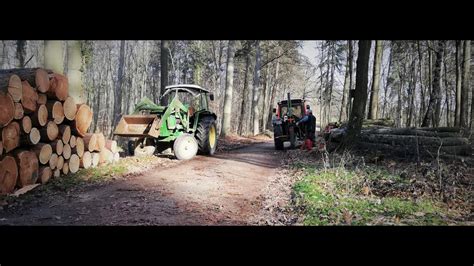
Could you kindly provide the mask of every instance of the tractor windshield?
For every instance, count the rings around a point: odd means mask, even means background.
[[[301,105],[295,105],[291,107],[291,111],[292,116],[296,116],[297,118],[301,118],[303,113],[302,110]],[[281,116],[289,115],[288,110],[288,106],[284,105],[286,106],[281,106]]]
[[[179,100],[180,101],[187,107],[194,109],[196,111],[202,110],[201,109],[201,99],[200,94],[195,94],[195,95],[186,91],[179,90],[176,94]]]

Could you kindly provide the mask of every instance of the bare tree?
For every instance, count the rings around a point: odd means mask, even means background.
[[[225,96],[224,103],[223,124],[221,134],[225,136],[230,133],[231,129],[231,121],[232,113],[231,115],[232,107],[233,81],[234,69],[234,65],[235,41],[231,40],[228,45],[227,57],[226,80]]]
[[[16,41],[17,47],[16,52],[16,56],[18,59],[18,63],[19,61],[18,67],[22,68],[23,67],[25,66],[26,48],[27,41],[23,40],[18,40]]]
[[[162,40],[161,43],[161,50],[160,48],[161,54],[161,61],[160,65],[161,71],[161,80],[160,84],[161,89],[159,94],[161,95],[165,92],[165,88],[168,84],[168,72],[169,52],[169,42],[165,40]],[[166,104],[168,103],[164,102],[162,102],[162,104]],[[166,101],[166,99],[163,99],[163,101]]]
[[[460,126],[461,108],[462,91],[461,82],[462,78],[461,67],[461,58],[460,58],[462,51],[461,53],[462,42],[464,42],[460,40],[456,40],[455,56],[455,60],[456,82],[456,95],[455,116],[455,120],[454,124],[456,128]]]
[[[375,46],[375,53],[373,69],[373,79],[370,100],[368,115],[368,119],[377,119],[378,112],[379,92],[381,73],[381,67],[383,52],[383,41],[377,39]]]
[[[119,59],[117,76],[117,80],[115,84],[114,97],[114,112],[115,116],[113,125],[114,124],[115,126],[118,122],[122,114],[122,87],[124,74],[125,56],[125,42],[123,39],[120,43],[120,52]]]
[[[470,59],[471,55],[470,48],[470,40],[464,40],[463,52],[462,79],[461,95],[461,99],[460,122],[460,126],[463,128],[468,128],[469,124],[468,118],[469,112],[468,108],[469,90]]]
[[[260,63],[261,58],[260,49],[260,43],[258,40],[256,43],[256,52],[255,67],[254,71],[253,90],[252,110],[253,112],[253,135],[255,136],[259,134],[259,108],[258,104],[260,96]]]
[[[445,41],[438,41],[437,46],[435,52],[436,57],[435,61],[435,65],[433,71],[433,88],[430,94],[430,98],[426,113],[421,126],[424,127],[429,127],[433,122],[433,125],[437,125],[438,123],[439,117],[435,117],[435,110],[437,103],[441,100],[440,97],[441,96],[440,92],[441,82],[440,78],[441,70],[441,61],[442,63]]]
[[[77,104],[85,103],[85,92],[82,83],[82,64],[83,60],[81,48],[81,41],[67,41],[67,55],[68,53],[67,62],[67,75],[69,83],[69,93],[74,99]]]

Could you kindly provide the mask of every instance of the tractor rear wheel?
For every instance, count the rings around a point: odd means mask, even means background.
[[[294,127],[289,127],[289,136],[290,142],[290,146],[293,150],[296,146],[296,135]]]
[[[205,116],[198,123],[195,135],[199,148],[199,153],[206,155],[212,155],[215,153],[217,145],[217,133],[215,121],[214,117],[209,116]]]
[[[174,153],[178,160],[187,160],[191,159],[197,154],[198,148],[198,144],[194,136],[190,134],[183,134],[176,138],[174,142],[173,147]]]
[[[283,150],[284,148],[284,142],[279,138],[282,134],[282,128],[279,126],[275,126],[274,129],[274,137],[275,149],[278,150]]]

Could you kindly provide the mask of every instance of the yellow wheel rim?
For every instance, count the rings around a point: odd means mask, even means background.
[[[211,125],[210,129],[209,130],[209,143],[211,148],[214,148],[216,141],[216,130],[214,125]]]

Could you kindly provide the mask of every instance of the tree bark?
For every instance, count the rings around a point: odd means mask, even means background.
[[[42,166],[40,167],[39,168],[39,180],[41,184],[44,184],[48,182],[51,178],[53,174],[53,173],[52,169],[48,166]]]
[[[459,127],[460,125],[461,109],[462,93],[462,89],[461,85],[462,85],[461,79],[462,81],[461,62],[461,49],[462,41],[460,40],[456,40],[455,66],[456,76],[456,94],[455,115],[455,121],[454,123],[455,127]]]
[[[430,94],[430,98],[427,110],[423,120],[422,127],[427,127],[432,124],[437,125],[437,121],[432,121],[435,119],[440,119],[435,117],[435,111],[437,103],[440,101],[440,88],[441,84],[440,80],[441,64],[443,56],[445,41],[438,41],[437,46],[435,53],[436,53],[435,65],[433,71],[433,88]]]
[[[49,75],[51,76],[50,82],[50,86],[48,91],[46,91],[48,98],[52,99],[56,99],[61,101],[65,101],[68,96],[69,92],[69,82],[67,77],[63,75],[57,73],[53,73]]]
[[[253,117],[253,135],[255,136],[259,134],[259,129],[260,131],[259,124],[259,108],[258,104],[260,96],[260,62],[261,58],[260,49],[260,44],[258,40],[256,43],[256,57],[254,73],[253,88],[253,99],[252,103]]]
[[[383,52],[383,41],[379,40],[376,41],[375,49],[375,53],[373,71],[373,79],[371,93],[370,98],[370,102],[368,115],[368,119],[377,119],[378,113],[378,100],[379,90],[381,67]]]
[[[48,111],[48,117],[52,118],[54,122],[58,125],[62,123],[64,120],[65,116],[64,112],[63,105],[60,101],[51,100],[46,102],[46,107]]]
[[[248,52],[246,55],[245,71],[244,76],[244,82],[242,95],[242,99],[240,111],[239,128],[238,133],[239,131],[239,135],[243,135],[243,124],[244,124],[246,120],[244,119],[245,113],[245,106],[246,100],[248,97],[248,79],[250,64],[250,55]]]
[[[224,101],[223,124],[221,133],[223,137],[230,133],[231,129],[232,107],[233,85],[234,65],[235,45],[235,41],[230,40],[228,46],[227,57],[226,80],[225,96]]]
[[[371,40],[359,40],[359,48],[357,61],[356,78],[356,85],[354,93],[354,97],[352,109],[350,113],[350,117],[346,136],[344,140],[344,144],[346,147],[350,147],[358,137],[362,128],[362,124],[366,107],[367,97],[368,69],[370,54]]]
[[[27,41],[25,40],[17,40],[16,43],[16,56],[19,62],[18,67],[22,68],[25,64],[26,48]]]
[[[122,115],[122,87],[124,74],[125,56],[125,42],[123,39],[120,43],[120,50],[118,67],[117,78],[115,85],[114,94],[114,110],[113,112],[114,116],[113,125],[116,125],[120,119]]]
[[[45,41],[44,46],[44,63],[45,67],[52,70],[57,73],[62,74],[63,74],[64,63],[63,52],[63,41],[56,41],[48,40],[50,41]]]
[[[37,92],[33,89],[26,79],[25,81],[22,81],[22,94],[21,103],[25,112],[25,113],[29,114],[37,110],[37,106],[38,96]]]
[[[471,40],[465,40],[463,50],[463,61],[462,74],[461,97],[460,123],[461,128],[469,128],[469,122],[468,118],[469,112],[468,106],[469,94],[470,66],[471,56],[470,48]]]
[[[168,86],[168,72],[169,52],[169,41],[165,40],[161,40],[161,46],[160,53],[161,51],[161,56],[160,61],[161,59],[160,65],[161,73],[160,77],[161,79],[160,86],[161,84],[160,96],[161,94],[162,96],[165,91],[165,87]],[[167,99],[163,98],[161,102],[162,105],[167,105]]]
[[[347,118],[347,104],[349,95],[348,95],[350,87],[350,80],[349,61],[349,55],[347,58],[345,74],[343,89],[342,96],[341,107],[339,117],[339,122],[345,121]],[[348,48],[348,54],[349,52],[349,46]]]

